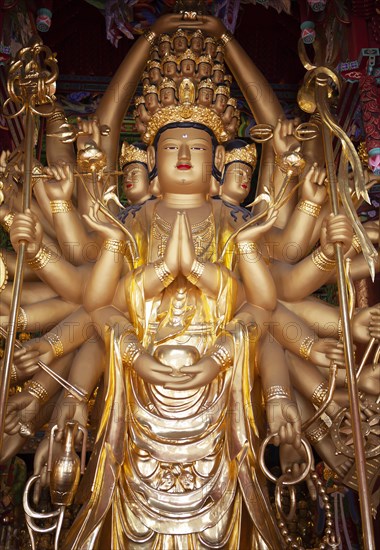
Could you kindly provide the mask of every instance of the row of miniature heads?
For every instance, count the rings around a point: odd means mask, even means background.
[[[254,144],[247,144],[244,140],[236,139],[225,144],[225,157],[224,166],[219,183],[221,184],[218,190],[211,186],[210,195],[219,194],[223,200],[234,205],[238,205],[244,202],[250,191],[252,175],[257,161],[256,148]],[[142,143],[128,144],[124,141],[120,157],[120,168],[124,171],[123,182],[123,188],[125,196],[130,204],[138,204],[148,199],[152,194],[159,195],[160,191],[156,181],[152,177],[153,171],[149,175],[147,155],[147,146]]]
[[[200,29],[192,33],[187,32],[182,29],[178,29],[173,35],[163,34],[159,36],[157,46],[152,49],[152,58],[161,58],[168,54],[173,53],[177,55],[182,53],[189,49],[199,56],[203,51],[212,58],[223,58],[224,54],[223,46],[218,44],[216,40],[212,37],[205,37]]]
[[[161,60],[150,59],[147,64],[146,70],[143,74],[142,79],[143,85],[147,85],[152,84],[159,85],[162,79],[166,77],[175,80],[186,77],[191,78],[196,82],[198,82],[205,78],[211,78],[215,84],[223,84],[230,85],[232,82],[232,76],[226,73],[224,63],[219,61],[214,61],[208,54],[197,56],[190,50],[188,49],[180,55],[168,54],[164,56]]]

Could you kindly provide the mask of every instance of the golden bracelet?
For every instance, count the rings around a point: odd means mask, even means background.
[[[134,341],[128,343],[124,352],[122,356],[122,360],[123,364],[125,364],[127,368],[129,368],[133,367],[135,361],[139,355],[143,352],[143,347],[139,344]]]
[[[323,422],[321,422],[317,427],[313,429],[307,430],[305,435],[311,444],[315,444],[323,440],[327,435],[329,431],[329,427]]]
[[[47,341],[48,341],[52,348],[55,356],[57,357],[61,357],[64,353],[64,349],[63,344],[60,338],[57,334],[52,333],[44,335]]]
[[[121,241],[112,239],[108,239],[104,241],[103,245],[103,249],[112,252],[122,254],[120,255],[125,255],[126,249],[126,245],[124,241]]]
[[[340,317],[338,320],[338,336],[339,340],[343,340],[343,333],[342,320]]]
[[[38,400],[41,404],[43,404],[48,401],[49,397],[47,390],[44,387],[40,382],[33,380],[28,380],[25,384],[23,389]]]
[[[315,218],[318,218],[321,210],[321,206],[316,204],[311,201],[307,200],[303,200],[298,203],[297,208],[298,210],[303,212],[306,214]]]
[[[28,321],[26,313],[24,309],[20,306],[19,308],[17,320],[17,330],[21,332],[25,331],[27,326]]]
[[[291,393],[289,388],[285,386],[277,385],[275,385],[270,387],[265,391],[264,395],[264,399],[266,403],[269,401],[279,399],[287,399],[291,400]]]
[[[312,254],[312,260],[314,264],[319,270],[327,272],[332,271],[335,267],[336,263],[335,260],[332,260],[326,257],[324,253],[318,248],[319,249],[314,250]]]
[[[11,385],[16,386],[18,381],[17,372],[15,365],[12,362],[10,374],[10,379]]]
[[[154,263],[154,268],[157,276],[165,288],[166,288],[173,282],[174,278],[163,259],[158,261]]]
[[[328,386],[326,382],[324,381],[319,384],[315,389],[312,395],[311,400],[313,405],[317,408],[318,408],[322,405],[325,400],[328,393]]]
[[[211,354],[210,352],[210,357],[213,358],[220,367],[221,371],[222,372],[226,370],[232,366],[232,359],[228,349],[221,345],[217,344],[212,348]]]
[[[34,258],[27,261],[28,264],[32,269],[37,270],[44,268],[49,262],[50,261],[52,256],[52,252],[49,248],[44,245],[42,245],[42,246]]]
[[[310,355],[312,347],[315,342],[315,341],[312,337],[308,336],[307,337],[306,336],[302,342],[301,342],[299,350],[299,355],[307,361],[311,360],[310,359]]]
[[[148,29],[146,30],[145,30],[143,34],[144,38],[148,41],[151,46],[154,47],[156,42],[157,36],[152,30]]]
[[[236,243],[236,248],[239,254],[247,254],[245,255],[252,254],[261,255],[261,253],[257,244],[253,242],[245,241],[241,242]]]
[[[71,201],[65,200],[54,200],[50,201],[50,206],[52,214],[63,213],[67,213],[72,211],[73,207]]]
[[[64,113],[61,111],[55,111],[53,114],[47,117],[47,123],[49,124],[58,121],[65,121],[66,123],[66,118]]]
[[[205,268],[205,264],[202,263],[195,259],[192,265],[191,270],[188,276],[187,275],[187,279],[191,284],[196,285],[201,277]]]
[[[4,218],[1,224],[6,231],[9,232],[14,220],[14,218],[16,214],[15,212],[9,212]]]
[[[359,254],[362,252],[362,249],[360,241],[357,235],[355,233],[352,240],[352,246],[358,255]]]
[[[226,30],[221,36],[219,40],[225,46],[234,39],[234,38],[233,34]]]

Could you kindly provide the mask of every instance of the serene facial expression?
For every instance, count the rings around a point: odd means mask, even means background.
[[[166,42],[159,43],[158,50],[160,57],[162,57],[167,54],[170,53],[170,42],[166,41]]]
[[[215,70],[213,74],[213,81],[218,84],[223,82],[223,72],[219,70]]]
[[[173,88],[163,88],[160,93],[160,100],[162,105],[164,106],[173,105],[175,102],[175,93]]]
[[[157,108],[158,108],[158,99],[157,94],[153,93],[150,93],[145,96],[145,104],[149,111],[151,111]]]
[[[211,58],[215,58],[214,57],[216,53],[216,45],[212,43],[208,42],[206,45],[205,50],[207,54],[211,56]]]
[[[150,69],[149,73],[150,81],[155,84],[159,82],[161,78],[161,74],[159,69],[157,67],[153,67],[155,68]]]
[[[195,62],[192,60],[186,59],[181,62],[181,72],[183,76],[190,76],[194,75],[195,69]]]
[[[238,204],[242,203],[249,194],[252,174],[252,169],[244,163],[234,162],[227,166],[222,188],[222,196],[225,195],[226,200]]]
[[[216,111],[220,113],[224,112],[227,102],[227,97],[222,94],[217,94],[214,107]]]
[[[209,88],[200,88],[199,93],[198,100],[199,104],[206,106],[210,106],[212,101],[213,95],[213,91]]]
[[[208,63],[203,62],[199,64],[198,69],[198,74],[199,78],[210,77],[211,75],[211,65]]]
[[[146,169],[142,163],[132,163],[127,165],[123,169],[123,190],[128,201],[132,204],[138,203],[143,197],[147,195],[149,186],[149,181],[147,167]]]
[[[191,39],[191,48],[194,52],[199,53],[202,51],[203,47],[203,41],[200,37],[196,37]]]
[[[211,137],[206,131],[195,128],[180,128],[170,129],[163,132],[159,139],[156,152],[156,161],[158,176],[162,193],[180,193],[184,194],[201,193],[207,194],[209,190],[212,166],[213,154],[213,150]]]
[[[177,52],[184,52],[187,48],[187,40],[185,37],[179,36],[174,39],[173,44],[174,50]]]
[[[168,77],[172,78],[176,76],[177,70],[177,68],[176,63],[172,62],[166,62],[165,64],[164,62],[163,71],[165,76]]]

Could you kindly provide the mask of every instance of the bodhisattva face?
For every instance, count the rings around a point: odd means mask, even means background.
[[[175,37],[173,41],[173,47],[176,53],[180,53],[185,52],[188,46],[186,37],[181,36],[177,36],[179,37]]]
[[[191,40],[190,45],[191,49],[196,53],[201,53],[203,48],[203,42],[202,38],[198,37],[193,37]]]
[[[168,41],[164,41],[166,42],[161,42],[158,47],[158,51],[159,55],[161,58],[170,53],[171,48],[170,46],[170,42]]]
[[[217,94],[216,97],[214,107],[215,111],[216,111],[219,113],[223,113],[226,107],[228,99],[224,94]]]
[[[166,106],[173,105],[175,102],[175,92],[173,88],[163,88],[160,93],[160,101],[162,106]]]
[[[251,184],[252,170],[246,163],[234,162],[227,165],[227,166],[222,187],[222,198],[228,202],[239,205],[241,203],[245,200],[249,193]]]
[[[159,108],[158,97],[156,93],[150,93],[145,96],[145,103],[147,108],[150,112],[154,112]]]
[[[149,180],[147,168],[141,163],[130,163],[123,168],[123,187],[124,193],[128,201],[132,204],[138,204],[149,192]]]
[[[153,67],[149,72],[150,81],[154,84],[155,84],[159,83],[161,79],[161,75],[160,71],[157,67]]]
[[[175,62],[165,62],[163,66],[163,72],[165,77],[171,78],[173,79],[177,74],[177,67]]]
[[[195,128],[178,128],[165,130],[160,137],[155,151],[151,145],[148,149],[148,168],[152,169],[156,159],[157,172],[161,191],[164,196],[166,193],[187,194],[201,193],[206,195],[209,193],[213,158],[213,149],[211,137],[206,131]],[[215,153],[217,164],[224,160],[224,147],[218,146]]]
[[[209,107],[211,105],[213,98],[213,90],[209,88],[202,88],[199,90],[198,97],[198,103],[201,105]]]
[[[207,78],[211,76],[212,69],[211,64],[203,62],[200,62],[198,66],[198,77],[201,79],[205,77],[207,77]]]
[[[186,59],[181,62],[180,68],[181,66],[181,72],[183,76],[190,77],[194,75],[195,71],[195,64],[194,60]]]

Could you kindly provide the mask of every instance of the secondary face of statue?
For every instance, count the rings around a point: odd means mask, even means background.
[[[211,137],[206,131],[195,128],[176,128],[164,131],[159,139],[156,152],[156,158],[158,177],[160,184],[162,193],[180,193],[184,194],[201,193],[207,194],[209,191],[213,157],[213,150]]]
[[[222,188],[222,194],[224,199],[234,204],[241,204],[249,194],[252,174],[252,169],[244,163],[234,162],[227,166]]]
[[[125,195],[128,201],[132,204],[139,202],[140,199],[148,193],[149,185],[149,181],[147,169],[141,163],[131,163],[124,167],[123,186]]]

